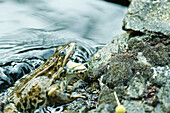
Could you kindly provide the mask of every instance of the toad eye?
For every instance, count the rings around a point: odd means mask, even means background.
[[[65,50],[61,50],[59,53],[61,54],[59,55],[63,55],[61,56],[65,55],[66,51]]]

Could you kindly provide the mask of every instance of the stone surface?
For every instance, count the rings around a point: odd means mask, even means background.
[[[141,99],[143,95],[145,86],[146,85],[142,84],[138,78],[134,78],[133,81],[135,81],[131,83],[131,84],[127,89],[127,94],[128,94],[130,98],[137,99]]]
[[[87,74],[86,75],[87,81],[94,81],[98,80],[100,84],[101,90],[99,94],[98,103],[98,107],[90,112],[100,112],[103,110],[108,113],[111,111],[106,111],[106,107],[102,109],[103,103],[107,106],[108,103],[109,108],[115,108],[116,104],[116,100],[114,98],[113,92],[116,91],[118,95],[120,101],[127,109],[127,113],[133,113],[141,111],[141,113],[149,112],[156,113],[156,111],[161,111],[164,113],[169,112],[169,101],[170,97],[168,95],[170,91],[168,90],[170,85],[169,80],[170,71],[169,66],[170,59],[169,56],[169,44],[166,42],[169,42],[169,38],[165,38],[152,36],[145,34],[140,34],[132,32],[128,32],[113,39],[113,41],[108,44],[94,55]]]
[[[99,112],[108,113],[115,112],[115,108],[117,104],[116,100],[113,93],[115,91],[117,93],[120,103],[124,105],[126,109],[127,113],[148,113],[166,113],[170,112],[170,89],[170,77],[170,71],[169,67],[170,59],[169,55],[170,49],[170,43],[169,35],[170,37],[169,14],[170,6],[167,0],[158,1],[150,0],[133,0],[128,10],[128,12],[124,20],[123,28],[129,32],[125,33],[116,37],[109,43],[103,48],[96,53],[93,57],[87,73],[85,75],[85,80],[89,82],[99,81],[100,86],[100,90],[98,100],[97,99],[98,104],[96,108],[89,111],[89,113],[101,113]]]
[[[104,65],[105,67],[106,65],[109,61],[111,58],[113,53],[115,53],[119,51],[121,51],[125,52],[127,47],[126,44],[126,42],[129,36],[130,35],[126,33],[121,35],[117,37],[115,37],[115,38],[112,42],[108,43],[105,47],[98,51],[97,54],[94,55],[89,68],[88,75],[86,76],[89,76],[85,79],[96,80],[101,76],[99,75],[101,75],[106,72],[103,71],[107,71],[103,69]],[[121,38],[122,37],[124,38]]]
[[[101,104],[96,108],[98,109],[94,109],[88,112],[89,113],[113,113],[114,111],[113,107],[112,106],[108,104],[103,103]]]
[[[132,0],[131,4],[130,5],[127,13],[124,19],[123,24],[123,28],[128,31],[129,30],[139,31],[142,32],[154,35],[161,35],[170,36],[170,12],[170,2],[168,2],[168,0]]]
[[[169,97],[170,91],[170,72],[168,76],[167,75],[168,80],[167,78],[166,83],[164,87],[161,87],[161,88],[158,94],[159,102],[162,103],[162,109],[163,107],[162,111],[167,112],[169,113],[170,111],[170,95]]]
[[[127,113],[145,113],[145,111],[141,102],[139,101],[129,101],[131,102],[127,101],[123,101],[124,106],[126,107]]]
[[[91,113],[112,113],[116,110],[113,109],[115,108],[117,104],[115,100],[114,93],[115,92],[111,89],[110,89],[106,86],[105,86],[101,89],[100,94],[98,98],[98,102],[99,104],[96,109],[94,109],[88,112]]]

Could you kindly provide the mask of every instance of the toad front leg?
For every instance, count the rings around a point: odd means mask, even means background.
[[[54,104],[52,105],[58,104],[56,105],[66,104],[73,101],[74,100],[78,98],[85,98],[87,97],[83,95],[85,94],[75,94],[67,93],[63,92],[63,91],[62,87],[61,90],[57,84],[55,84],[51,86],[46,93],[48,101],[48,104]],[[70,87],[69,84],[68,87]]]

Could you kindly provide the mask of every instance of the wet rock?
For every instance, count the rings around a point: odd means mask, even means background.
[[[158,97],[159,101],[161,104],[161,110],[166,113],[169,113],[170,111],[170,95],[169,97],[170,91],[170,76],[169,78],[170,73],[167,77],[166,83],[164,87],[161,87],[160,92],[159,90]]]
[[[16,80],[17,81],[20,78],[29,73],[36,68],[41,65],[44,61],[39,59],[24,59],[23,61],[13,62],[6,63],[9,65],[6,65],[1,68],[0,69],[0,92],[1,92],[5,91],[8,87],[14,84]]]
[[[170,35],[170,18],[169,12],[170,8],[170,2],[169,4],[168,0],[156,0],[158,1],[152,0],[132,0],[131,4],[130,5],[127,13],[124,19],[123,24],[123,29],[129,31],[129,30],[138,31],[150,34],[155,35],[161,36],[164,35],[169,37]]]
[[[107,86],[104,86],[101,90],[101,91],[98,98],[98,103],[101,104],[101,103],[110,104],[110,103],[115,104],[116,107],[115,97],[114,96],[114,92],[111,88],[110,90]]]
[[[127,89],[127,94],[128,94],[130,98],[137,99],[141,99],[143,95],[144,91],[145,85],[141,83],[141,81],[137,78],[136,77],[132,79],[133,83],[132,81],[131,85],[129,85],[129,87]]]
[[[5,89],[12,85],[12,83],[13,85],[15,81],[20,78],[24,75],[29,73],[32,69],[32,68],[29,64],[25,63],[20,63],[22,62],[18,63],[13,63],[15,62],[11,63],[11,65],[5,67],[0,69],[0,75],[1,73],[0,78],[0,85],[1,83],[0,88],[0,92],[3,91],[5,91]]]
[[[155,44],[155,46],[151,46],[153,45],[151,44],[155,38],[155,37],[152,38],[148,36],[144,36],[140,37],[136,36],[138,37],[131,38],[128,43],[128,45],[129,49],[134,51],[137,52],[138,52],[138,56],[143,59],[140,60],[146,61],[151,64],[155,66],[155,65],[159,66],[168,65],[169,59],[170,61],[168,50],[169,52],[169,45],[166,45],[162,43],[162,41],[160,41],[160,42]],[[169,40],[167,37],[166,40]],[[145,56],[146,60],[144,58]],[[159,39],[161,40],[160,37]],[[144,56],[143,58],[141,57]]]
[[[8,85],[11,85],[13,81],[12,82],[12,78],[11,80],[7,75],[4,74],[4,69],[2,68],[0,68],[0,92],[5,91],[6,88],[10,86]]]
[[[80,112],[87,112],[87,103],[82,99],[78,99],[78,100],[71,103],[69,104],[71,105],[67,105],[69,106],[65,109],[67,110],[64,110],[65,113],[70,112],[72,113],[73,112],[73,113]],[[72,111],[72,112],[71,112],[71,111]]]
[[[106,71],[107,70],[103,69],[109,61],[111,58],[113,53],[117,53],[119,51],[126,52],[127,45],[126,42],[128,39],[129,35],[130,34],[126,33],[124,34],[123,34],[117,37],[115,37],[113,41],[109,43],[103,48],[97,52],[98,53],[94,55],[90,65],[86,76],[86,80],[96,80],[101,77],[102,74],[106,73]],[[121,38],[122,37],[124,38]]]
[[[164,85],[166,84],[168,79],[170,79],[169,76],[170,75],[169,66],[158,66],[156,67],[151,68],[154,70],[154,75],[153,76],[154,80],[152,81],[151,82],[151,83],[156,85],[158,87],[166,86]]]
[[[5,93],[1,93],[0,96],[0,113],[3,111],[5,105],[5,101],[7,96],[6,97]]]
[[[11,76],[9,77],[13,79],[13,81],[15,81],[20,78],[24,75],[29,73],[32,69],[31,66],[25,63],[14,63],[16,64],[12,64],[12,66],[5,67],[5,69],[4,73],[9,76]]]
[[[87,113],[113,113],[114,111],[114,110],[111,105],[103,103],[101,104],[97,107],[97,108],[90,111]]]
[[[142,102],[138,101],[129,101],[125,100],[123,103],[127,111],[127,113],[146,113],[144,107],[143,109],[143,105]]]
[[[116,107],[117,103],[116,103],[113,90],[108,88],[109,87],[105,86],[101,89],[101,91],[98,98],[98,102],[99,104],[96,109],[94,109],[88,112],[91,113],[110,113],[115,111],[114,108]]]
[[[170,59],[169,56],[169,44],[162,42],[162,37],[158,37],[152,36],[145,34],[140,34],[132,32],[128,32],[117,37],[103,48],[96,53],[93,58],[88,71],[89,72],[86,76],[88,81],[94,81],[98,80],[100,84],[100,88],[101,90],[99,94],[98,103],[98,107],[90,112],[100,112],[103,110],[108,113],[111,111],[106,111],[106,107],[101,107],[108,104],[109,108],[115,108],[116,104],[113,93],[115,90],[118,94],[119,100],[127,109],[127,113],[143,112],[143,113],[147,112],[151,112],[156,113],[156,110],[165,112],[169,111],[169,102],[168,104],[170,98],[167,96],[170,91],[168,90],[170,85],[168,81],[170,73],[169,64]],[[165,41],[169,40],[168,38],[164,39]],[[153,44],[154,40],[156,43]]]

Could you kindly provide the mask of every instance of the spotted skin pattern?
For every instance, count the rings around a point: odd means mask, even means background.
[[[31,73],[22,78],[15,84],[13,90],[8,92],[8,96],[7,103],[4,108],[3,112],[15,113],[18,111],[25,113],[29,113],[34,112],[34,110],[40,107],[42,107],[46,105],[59,105],[68,103],[76,99],[77,98],[86,98],[86,96],[82,94],[73,95],[71,92],[65,92],[64,89],[74,90],[74,87],[68,83],[71,81],[71,80],[63,79],[71,75],[66,75],[67,73],[66,69],[64,68],[72,55],[74,54],[77,45],[76,42],[71,42],[63,46],[58,47],[56,50],[55,54],[52,56],[43,64]],[[72,74],[73,76],[76,71],[75,75],[79,74],[77,72],[81,73],[85,70],[74,70]],[[61,77],[64,76],[63,78]]]

